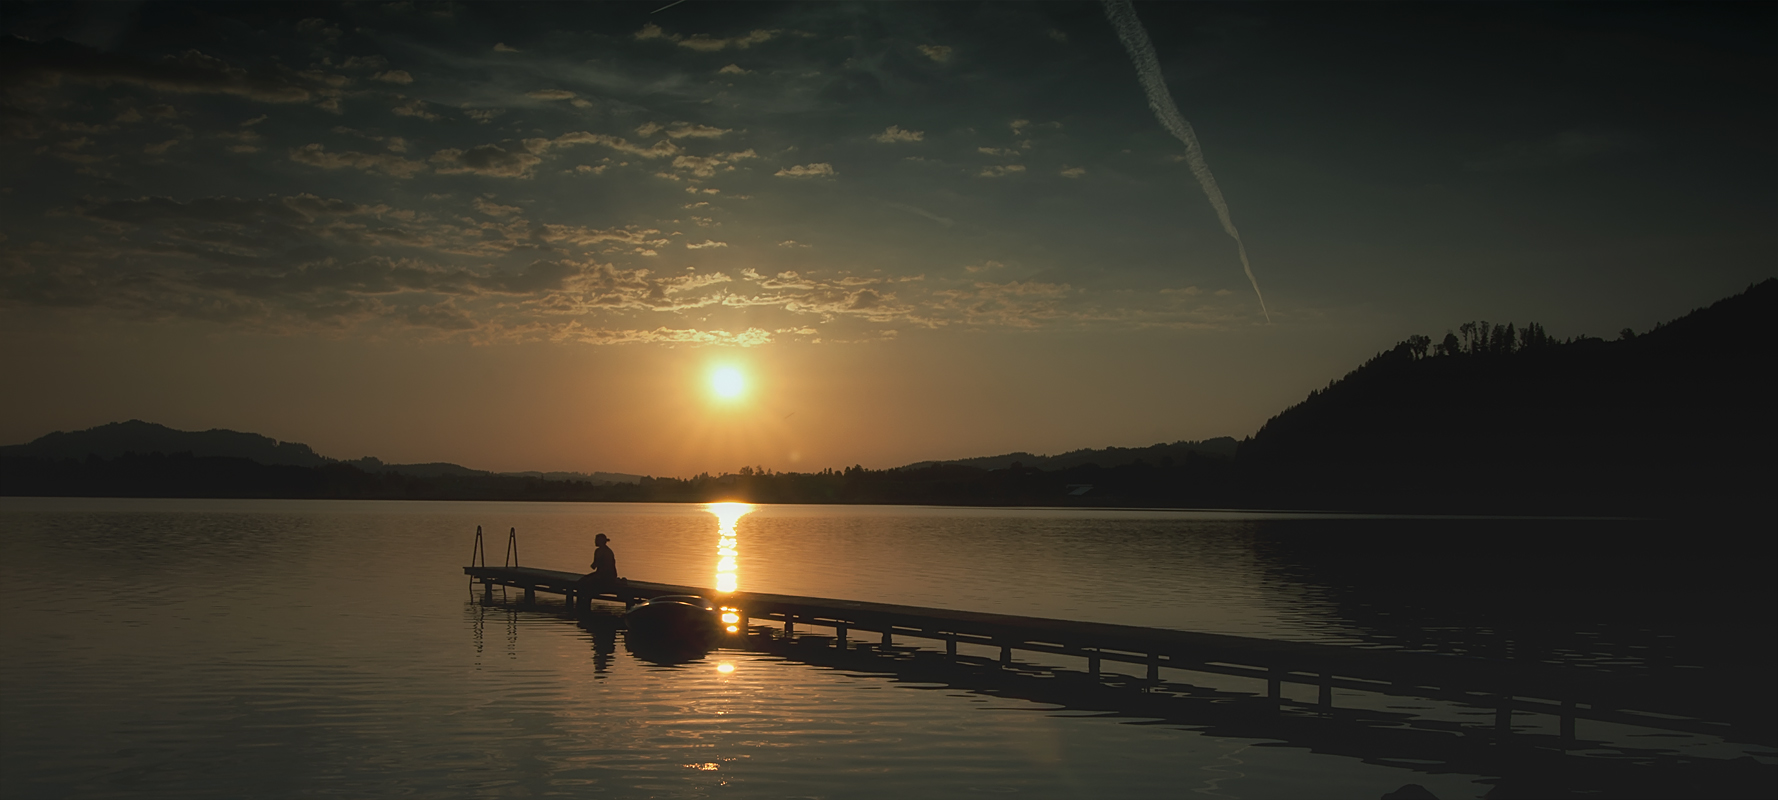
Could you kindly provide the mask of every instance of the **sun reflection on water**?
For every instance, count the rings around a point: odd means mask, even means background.
[[[736,591],[738,585],[737,576],[737,547],[736,526],[739,519],[754,509],[754,505],[738,502],[709,503],[705,509],[717,517],[719,524],[719,558],[716,570],[716,591],[726,593]]]

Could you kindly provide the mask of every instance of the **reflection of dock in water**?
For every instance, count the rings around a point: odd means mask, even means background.
[[[1159,680],[1163,669],[1263,680],[1266,696],[1244,695],[1271,708],[1305,710],[1329,716],[1350,710],[1334,708],[1334,689],[1443,701],[1494,710],[1492,728],[1462,727],[1463,734],[1569,750],[1591,746],[1577,737],[1576,721],[1583,720],[1713,736],[1727,741],[1772,746],[1775,741],[1769,686],[1723,687],[1696,681],[1689,687],[1655,687],[1645,678],[1550,664],[1292,642],[1152,628],[831,599],[746,592],[716,593],[706,588],[630,581],[624,594],[606,593],[586,598],[628,603],[638,598],[672,594],[699,594],[741,610],[743,622],[780,622],[787,633],[802,625],[830,629],[833,650],[852,651],[851,638],[864,631],[881,637],[875,648],[888,653],[898,636],[942,643],[945,656],[965,661],[957,647],[990,647],[987,661],[1011,668],[1015,651],[1036,654],[1045,660],[1080,659],[1084,678],[1100,678],[1105,661],[1142,666],[1150,686]],[[521,589],[528,604],[539,591],[564,595],[572,608],[579,573],[530,568],[478,566],[464,568],[490,601],[494,585]],[[1521,723],[1534,713],[1559,720],[1555,736],[1513,735],[1516,715]],[[1314,704],[1286,699],[1285,684],[1305,684],[1318,689]]]

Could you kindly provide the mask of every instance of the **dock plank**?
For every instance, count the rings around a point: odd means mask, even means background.
[[[1747,708],[1747,697],[1725,704],[1712,697],[1652,697],[1646,678],[1554,664],[1278,640],[1178,630],[885,603],[752,592],[721,593],[702,587],[630,580],[624,597],[609,592],[596,597],[619,602],[669,594],[696,594],[742,610],[750,618],[818,625],[999,647],[1294,683],[1318,685],[1403,696],[1438,698],[1483,705],[1502,698],[1519,709],[1727,736],[1732,726],[1703,719],[1736,719],[1735,730],[1750,727],[1735,711]],[[465,567],[465,573],[483,583],[567,594],[575,592],[581,573],[523,567]],[[1769,726],[1754,724],[1754,741],[1772,739]],[[1630,709],[1675,717],[1670,721],[1623,713]]]

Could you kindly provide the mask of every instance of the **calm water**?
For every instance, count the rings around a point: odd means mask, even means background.
[[[1034,797],[1374,797],[1417,782],[1444,799],[1484,794],[1493,775],[1325,754],[1125,715],[1112,715],[733,649],[676,668],[649,664],[550,607],[526,611],[479,605],[462,576],[476,525],[485,526],[494,562],[515,526],[523,565],[584,571],[596,532],[610,535],[625,576],[710,586],[726,575],[746,590],[938,606],[1344,644],[1498,654],[1670,677],[1769,667],[1770,610],[1721,606],[1770,595],[1769,569],[1749,570],[1730,554],[1676,570],[1671,557],[1609,560],[1608,569],[1574,570],[1576,556],[1597,567],[1600,547],[1627,537],[1625,523],[1335,519],[1243,513],[762,506],[736,519],[732,562],[723,564],[718,517],[702,506],[666,505],[23,499],[0,499],[0,592],[4,592],[0,787],[9,798],[320,796],[900,797],[1011,794]],[[1628,731],[1629,747],[1772,761],[1769,749]],[[1537,614],[1501,611],[1499,591],[1550,599]],[[1659,587],[1637,571],[1655,560],[1667,565]],[[1718,626],[1754,631],[1725,647]],[[1529,561],[1543,566],[1504,572],[1501,564]]]

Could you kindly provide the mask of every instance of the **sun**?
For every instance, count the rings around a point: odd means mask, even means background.
[[[711,374],[711,384],[716,397],[723,399],[734,399],[739,397],[744,393],[746,386],[745,378],[741,371],[734,367],[727,366],[718,368]]]

